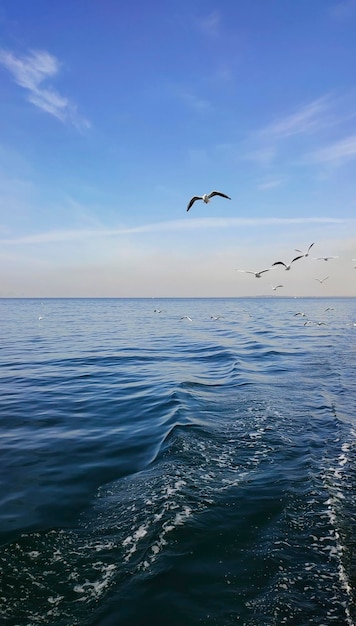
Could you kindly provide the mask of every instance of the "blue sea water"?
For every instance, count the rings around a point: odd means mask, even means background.
[[[235,625],[352,625],[356,623],[356,299],[299,299],[278,297],[249,299],[0,299],[0,442],[0,610],[1,624],[22,625],[156,626]]]

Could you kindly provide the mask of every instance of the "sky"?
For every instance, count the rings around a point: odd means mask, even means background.
[[[218,0],[130,0],[77,0],[73,2],[49,2],[45,0],[0,0],[0,297],[185,297],[294,296],[356,296],[356,0]],[[199,199],[187,213],[190,197],[220,190],[232,199],[214,197],[207,205]],[[313,243],[308,256],[293,262],[289,271],[274,261],[288,263]],[[268,269],[260,278],[246,272]]]

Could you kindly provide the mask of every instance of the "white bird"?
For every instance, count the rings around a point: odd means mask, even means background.
[[[269,267],[269,269],[265,269],[260,271],[255,272],[253,271],[248,271],[237,269],[236,271],[244,273],[248,273],[252,274],[257,278],[261,278],[261,275],[266,272],[271,270],[270,269]]]
[[[218,316],[211,316],[211,319],[216,320],[218,320],[225,317],[221,315],[216,315]]]
[[[332,307],[327,307],[325,310],[325,312],[332,310],[336,310]]]
[[[326,277],[322,279],[316,278],[314,279],[316,280],[321,284],[329,278],[329,276]]]
[[[321,257],[313,258],[313,260],[322,260],[327,261],[331,259],[336,259],[339,257],[337,256],[328,256],[324,257]]]
[[[280,261],[274,262],[271,266],[282,265],[285,267],[285,270],[290,270],[291,268],[292,263],[299,259],[303,258],[304,256],[304,254],[300,255],[291,260],[290,264],[285,264],[284,262]]]
[[[298,316],[299,315],[303,317],[306,317],[306,314],[303,312],[298,312],[294,314],[294,316]]]
[[[296,249],[294,250],[301,253],[304,257],[308,257],[309,256],[309,252],[312,246],[316,244],[313,242],[308,248],[306,252],[303,253],[302,250]]]
[[[227,199],[231,199],[230,197],[223,193],[218,191],[213,191],[208,194],[204,194],[201,196],[196,196],[192,197],[188,204],[187,209],[188,212],[196,200],[202,200],[206,203],[208,203],[213,196],[220,196]]]
[[[183,320],[181,319],[186,319],[191,322],[192,322],[192,320],[189,316],[185,315],[186,316],[183,316],[179,319]]]
[[[285,287],[284,286],[280,284],[281,285],[277,285],[275,286],[271,285],[273,291],[275,291],[279,288]]]

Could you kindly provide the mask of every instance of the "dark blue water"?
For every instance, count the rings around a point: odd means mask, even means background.
[[[0,624],[23,625],[157,626],[228,625],[351,625],[356,623],[356,299],[297,299],[268,299],[96,300],[0,300],[1,444],[0,467]]]

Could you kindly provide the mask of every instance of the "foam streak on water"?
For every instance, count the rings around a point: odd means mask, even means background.
[[[0,614],[4,625],[34,624],[112,626],[153,624],[178,626],[243,624],[247,626],[355,624],[356,469],[355,376],[356,300],[303,300],[303,309],[311,319],[326,321],[326,325],[305,325],[294,313],[301,308],[294,299],[253,300],[48,300],[0,301],[2,319],[0,361],[3,383],[1,396],[0,525],[2,544],[0,551]]]

